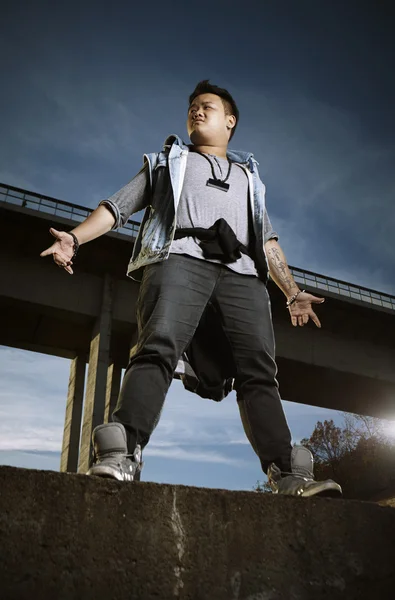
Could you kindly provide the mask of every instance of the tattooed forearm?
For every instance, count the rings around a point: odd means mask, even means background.
[[[286,296],[290,296],[295,293],[299,289],[294,280],[286,261],[283,251],[277,241],[273,240],[269,240],[265,246],[267,258],[268,259],[270,275]]]

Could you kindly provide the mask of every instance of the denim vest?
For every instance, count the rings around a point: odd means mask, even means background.
[[[178,136],[172,135],[167,138],[162,152],[144,155],[144,160],[148,163],[150,183],[152,192],[150,205],[146,209],[133,250],[132,256],[128,266],[127,275],[131,276],[132,272],[145,266],[168,258],[176,227],[176,214],[183,186],[189,149]],[[257,168],[258,164],[251,153],[228,150],[227,155],[230,160],[239,164],[246,172],[249,184],[249,198],[251,206],[252,224],[257,248],[262,250],[263,261],[267,264],[264,252],[264,232],[265,194],[265,185],[261,182]]]

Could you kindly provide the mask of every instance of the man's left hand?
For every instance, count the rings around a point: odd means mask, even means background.
[[[311,319],[319,329],[321,328],[321,324],[312,307],[313,304],[322,304],[325,300],[325,298],[316,297],[306,292],[300,292],[296,299],[288,308],[290,313],[292,325],[295,326],[304,326]]]

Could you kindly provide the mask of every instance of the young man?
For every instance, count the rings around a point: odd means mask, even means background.
[[[187,124],[191,145],[187,146],[176,135],[168,138],[162,152],[145,156],[144,168],[124,188],[102,203],[88,218],[69,233],[50,230],[57,241],[40,256],[52,255],[56,264],[72,274],[73,259],[78,246],[124,224],[132,214],[142,209],[146,210],[128,269],[128,276],[144,266],[137,307],[138,341],[126,372],[112,422],[96,428],[93,434],[96,461],[87,473],[129,481],[140,478],[141,454],[159,420],[165,398],[179,360],[187,352],[195,356],[198,375],[204,375],[224,353],[219,351],[202,361],[202,347],[214,325],[221,334],[228,347],[227,362],[220,371],[221,391],[209,391],[205,395],[222,398],[229,390],[225,383],[232,381],[246,435],[259,458],[274,492],[298,496],[341,493],[340,486],[333,481],[315,482],[313,475],[313,459],[308,449],[291,445],[291,437],[281,404],[276,377],[275,351],[269,298],[266,287],[268,273],[284,293],[293,326],[304,326],[311,319],[317,327],[321,326],[312,305],[325,301],[299,289],[292,276],[265,208],[265,188],[259,177],[256,161],[251,153],[231,151],[227,148],[239,121],[239,111],[229,92],[202,80],[190,96]],[[190,351],[200,338],[200,354]],[[210,327],[202,326],[208,318]]]

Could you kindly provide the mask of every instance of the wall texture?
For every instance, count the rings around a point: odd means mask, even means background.
[[[319,498],[299,499],[248,492],[236,492],[144,483],[127,484],[75,475],[0,467],[0,595],[3,600],[45,599],[70,600],[92,599],[171,600],[268,600],[373,599],[388,600],[394,597],[395,575],[395,509],[368,503]]]

